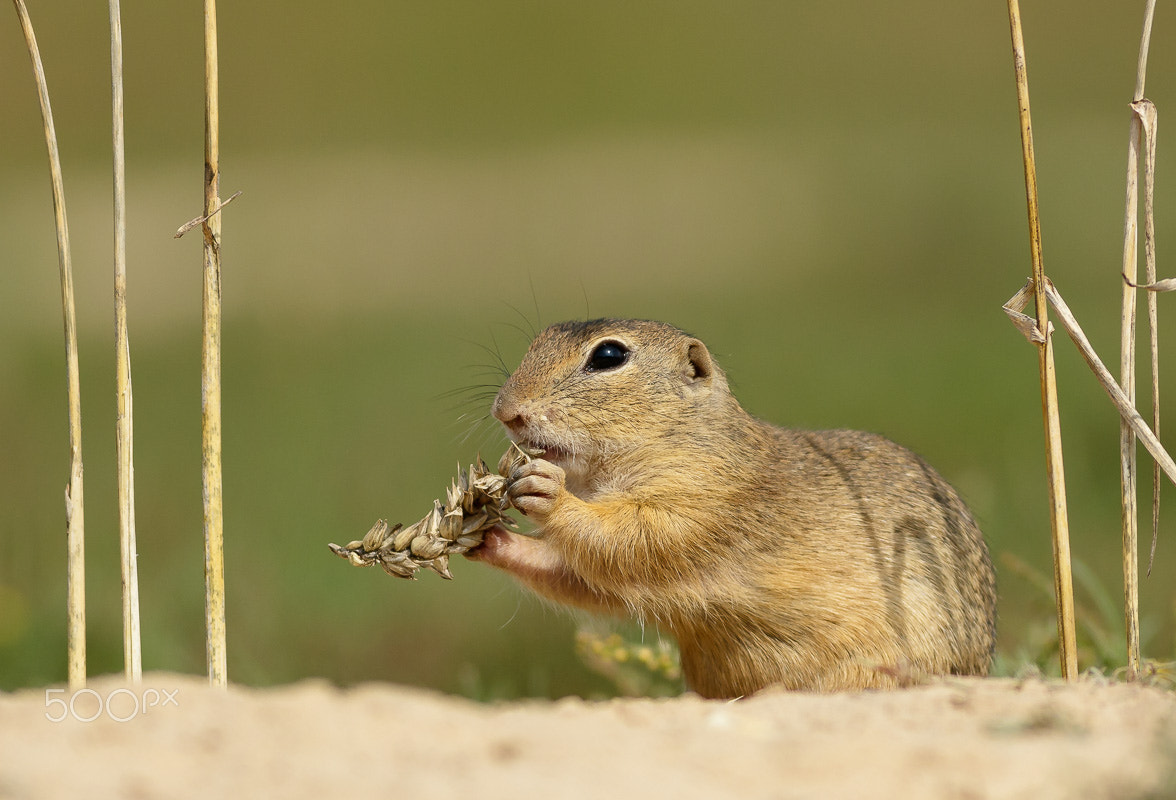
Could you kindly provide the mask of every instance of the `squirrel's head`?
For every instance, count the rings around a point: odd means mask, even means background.
[[[582,478],[605,461],[666,440],[680,441],[733,402],[724,374],[701,341],[667,324],[646,320],[602,319],[583,322],[563,322],[547,328],[534,339],[520,365],[499,390],[491,412],[506,427],[512,440],[546,451],[543,457],[562,466],[572,478]]]

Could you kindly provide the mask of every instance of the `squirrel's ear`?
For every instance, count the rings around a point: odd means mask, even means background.
[[[696,386],[704,385],[709,382],[715,371],[715,365],[706,347],[700,340],[691,339],[686,342],[685,362],[682,373],[682,377],[687,385]]]

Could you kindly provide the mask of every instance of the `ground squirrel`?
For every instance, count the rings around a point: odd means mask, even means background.
[[[545,598],[596,611],[629,613],[667,629],[678,639],[687,686],[707,698],[745,696],[769,685],[824,691],[898,686],[912,676],[931,674],[986,675],[994,644],[995,594],[993,569],[980,530],[956,492],[917,455],[877,435],[855,431],[805,431],[778,428],[748,415],[730,392],[725,375],[702,342],[669,325],[652,321],[604,319],[557,324],[541,332],[498,393],[491,409],[513,440],[544,452],[508,477],[511,503],[542,528],[530,538],[495,527],[469,556],[507,571]]]

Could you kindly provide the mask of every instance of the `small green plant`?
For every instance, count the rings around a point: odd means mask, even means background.
[[[659,638],[653,645],[641,640],[630,640],[615,632],[605,634],[589,628],[582,628],[576,632],[576,653],[591,670],[607,678],[615,684],[620,694],[629,696],[665,697],[679,694],[684,690],[678,649],[672,642]]]
[[[1073,572],[1080,594],[1075,601],[1078,664],[1083,674],[1096,674],[1124,680],[1130,678],[1131,670],[1124,662],[1129,647],[1120,612],[1112,593],[1085,562],[1074,558]],[[1057,629],[1052,619],[1028,624],[1014,653],[997,653],[991,673],[1006,676],[1023,675],[1027,672],[1048,675],[1057,675],[1058,644]],[[1053,603],[1053,583],[1051,579],[1015,555],[1006,552],[1000,557],[1004,566],[1039,592],[1048,603]],[[1176,663],[1142,658],[1136,679],[1149,684],[1176,689]],[[1146,616],[1140,626],[1140,640],[1145,646],[1162,627],[1161,620]]]

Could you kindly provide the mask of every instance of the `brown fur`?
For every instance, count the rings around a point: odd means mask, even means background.
[[[736,697],[776,683],[793,689],[831,690],[897,686],[905,676],[924,674],[986,675],[994,641],[995,593],[992,566],[979,529],[955,491],[918,456],[879,436],[855,431],[803,431],[778,428],[749,416],[730,392],[724,374],[701,342],[666,324],[630,319],[557,324],[537,335],[521,364],[500,390],[492,410],[514,439],[548,451],[515,474],[509,491],[514,505],[543,527],[535,539],[495,529],[472,556],[508,571],[541,596],[589,610],[634,614],[662,625],[678,637],[687,684],[706,697]],[[593,371],[584,368],[600,342],[618,342],[630,352],[620,368]]]

